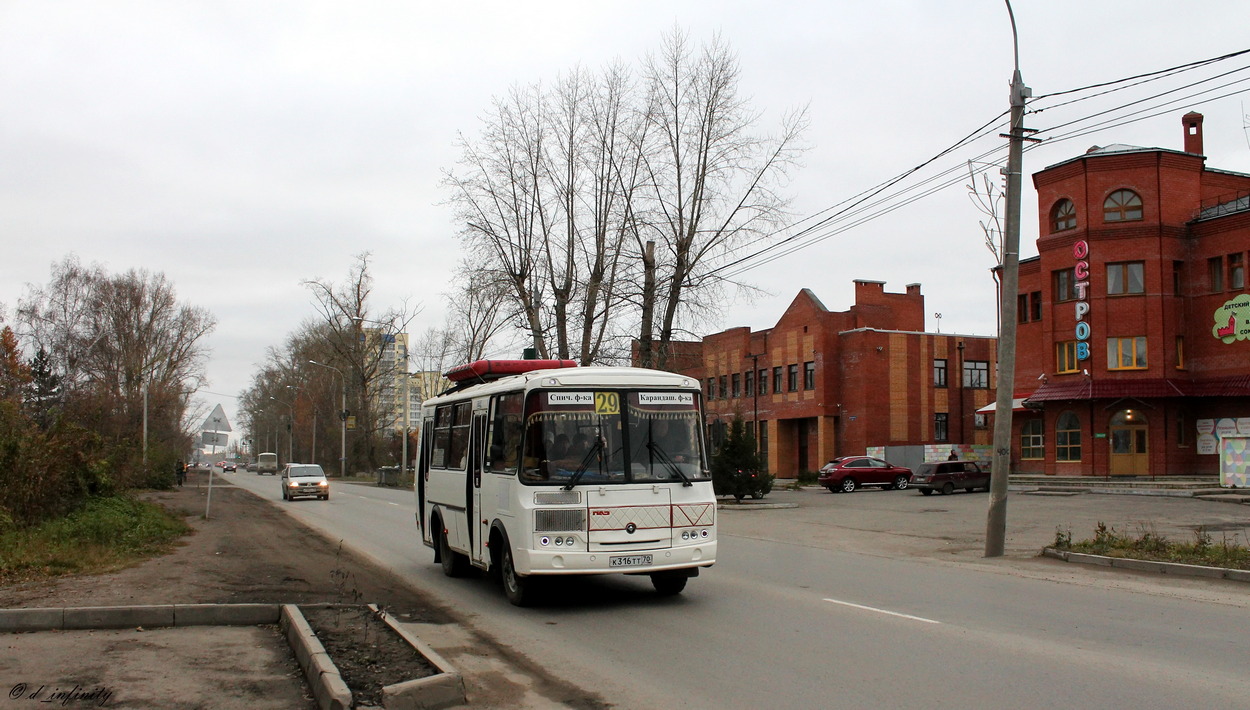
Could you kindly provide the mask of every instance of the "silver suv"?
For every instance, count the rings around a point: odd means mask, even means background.
[[[283,469],[280,480],[283,499],[289,501],[301,496],[314,496],[323,500],[329,500],[329,483],[321,466],[316,464],[308,464],[290,463]]]

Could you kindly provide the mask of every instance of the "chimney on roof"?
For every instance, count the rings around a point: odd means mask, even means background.
[[[1184,127],[1184,152],[1203,155],[1203,144],[1202,131],[1203,115],[1196,112],[1191,112],[1186,114],[1182,118],[1182,123]]]

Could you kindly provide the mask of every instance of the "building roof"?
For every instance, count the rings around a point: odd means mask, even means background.
[[[1250,193],[1225,202],[1201,209],[1196,218],[1198,220],[1208,219],[1245,211],[1250,209]]]
[[[1045,167],[1041,172],[1045,172],[1057,167],[1092,156],[1098,156],[1116,154],[1162,152],[1180,155],[1194,155],[1181,150],[1155,147],[1144,147],[1125,144],[1112,144],[1107,146],[1093,146],[1084,153]]]
[[[1232,377],[1195,380],[1164,378],[1121,380],[1099,380],[1088,378],[1065,378],[1055,382],[1045,382],[1032,394],[1027,397],[1027,403],[1050,401],[1124,398],[1215,397],[1250,396],[1250,374]]]

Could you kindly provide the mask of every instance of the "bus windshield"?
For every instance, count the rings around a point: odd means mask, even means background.
[[[569,486],[581,483],[688,482],[707,478],[701,436],[700,415],[695,394],[691,392],[668,391],[664,392],[601,390],[592,391],[540,390],[530,394],[527,404],[521,481],[530,484],[557,484]]]

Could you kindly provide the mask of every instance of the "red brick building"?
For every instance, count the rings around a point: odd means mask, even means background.
[[[759,424],[757,437],[771,473],[787,479],[804,470],[813,471],[835,456],[865,453],[869,447],[928,444],[952,445],[992,444],[992,434],[978,408],[995,400],[996,339],[992,337],[924,333],[925,307],[919,284],[907,285],[905,293],[886,293],[883,282],[856,280],[854,305],[844,312],[830,312],[808,288],[801,291],[773,328],[754,332],[742,326],[707,336],[699,343],[682,343],[683,355],[701,354],[701,363],[691,362],[679,371],[704,381],[707,417],[714,441],[736,416]]]
[[[1065,475],[1153,475],[1217,473],[1220,434],[1250,433],[1250,302],[1246,274],[1250,234],[1250,175],[1217,170],[1204,165],[1201,114],[1184,115],[1184,150],[1115,145],[1097,148],[1034,174],[1040,217],[1039,256],[1020,262],[1019,323],[1015,392],[1026,395],[1027,411],[1014,416],[1013,471]]]

